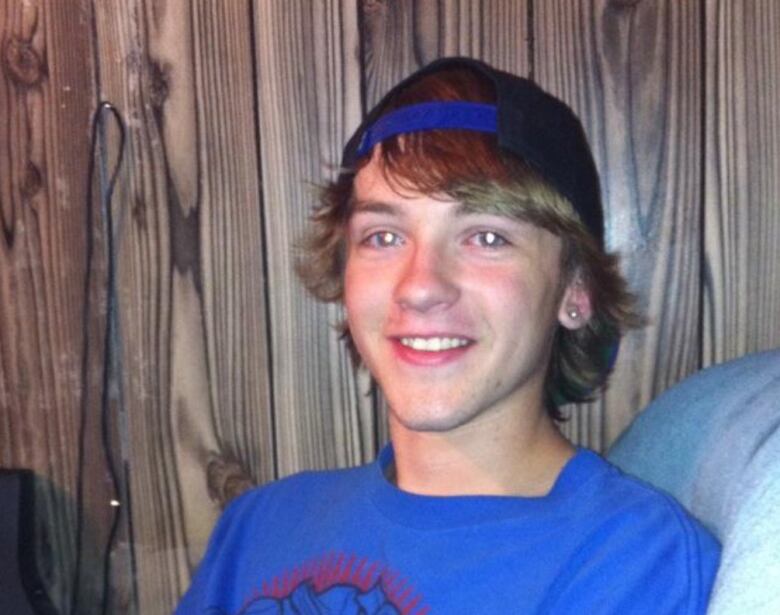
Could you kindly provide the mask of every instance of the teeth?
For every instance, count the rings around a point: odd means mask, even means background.
[[[426,338],[412,337],[405,337],[400,340],[402,345],[406,346],[419,351],[437,352],[451,349],[467,345],[469,343],[468,340],[461,338],[439,337]]]

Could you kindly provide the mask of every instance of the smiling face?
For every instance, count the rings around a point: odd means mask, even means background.
[[[543,416],[542,396],[552,337],[559,322],[572,328],[579,325],[566,316],[566,303],[573,290],[561,288],[561,239],[544,229],[506,217],[473,211],[456,202],[423,195],[400,194],[387,183],[376,158],[359,171],[354,182],[354,208],[348,224],[344,296],[349,329],[357,349],[384,392],[391,408],[391,428],[418,431],[448,431],[496,413],[532,412]]]

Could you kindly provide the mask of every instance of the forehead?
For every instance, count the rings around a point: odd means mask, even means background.
[[[353,200],[357,202],[361,202],[370,198],[372,200],[391,200],[401,195],[400,187],[391,184],[389,176],[384,171],[376,156],[373,156],[369,162],[359,170],[355,177],[353,187]]]
[[[385,171],[375,155],[370,162],[360,169],[354,180],[352,193],[349,205],[349,215],[350,219],[356,214],[368,213],[402,215],[411,211],[422,210],[437,201],[444,203],[449,203],[451,207],[455,205],[453,199],[444,195],[435,198],[403,185]]]
[[[401,185],[391,176],[383,172],[381,165],[371,162],[362,169],[356,176],[349,208],[349,219],[363,218],[364,215],[382,215],[402,219],[417,219],[426,225],[444,223],[448,220],[466,217],[470,214],[487,213],[480,209],[446,195],[429,195]]]
[[[398,179],[385,169],[380,158],[375,155],[355,176],[352,193],[348,207],[350,217],[357,212],[397,213],[398,207],[393,205],[401,204],[407,207],[417,205],[429,207],[433,203],[449,204],[452,213],[461,216],[472,214],[489,214],[536,226],[540,226],[529,212],[531,208],[539,208],[538,204],[531,206],[530,201],[527,206],[517,200],[497,198],[491,191],[489,182],[485,182],[484,195],[472,187],[466,190],[457,190],[457,197],[446,194],[428,194],[416,189],[407,182]]]

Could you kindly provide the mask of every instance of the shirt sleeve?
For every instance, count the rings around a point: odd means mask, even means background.
[[[553,583],[540,612],[553,614],[584,613],[612,614],[695,615],[705,614],[720,557],[720,548],[716,540],[675,503],[661,495],[648,509],[638,505],[635,514],[623,514],[607,520],[583,540],[576,554],[566,565]]]
[[[190,585],[175,610],[174,615],[222,615],[227,612],[213,601],[214,596],[219,594],[219,588],[228,585],[221,583],[220,578],[230,574],[229,554],[225,552],[230,550],[230,541],[229,536],[234,530],[236,519],[247,505],[247,500],[252,492],[248,492],[232,501],[220,517],[212,533],[204,556],[197,568]]]

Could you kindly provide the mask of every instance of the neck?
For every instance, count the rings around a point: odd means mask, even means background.
[[[527,414],[514,411],[509,417],[500,415],[484,416],[468,424],[447,432],[427,432],[408,429],[394,421],[391,414],[390,426],[395,455],[393,478],[399,488],[409,492],[427,495],[511,495],[533,497],[546,495],[551,489],[566,462],[574,455],[575,449],[561,434],[551,418],[543,410],[536,413],[529,422]]]

